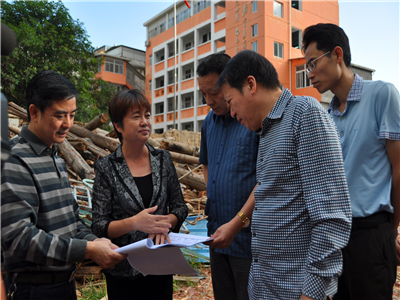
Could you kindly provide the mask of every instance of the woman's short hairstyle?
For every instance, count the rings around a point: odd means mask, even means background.
[[[123,120],[126,115],[134,108],[138,108],[141,110],[145,109],[147,111],[151,112],[151,106],[145,96],[140,90],[136,89],[130,90],[123,90],[115,94],[111,100],[109,106],[109,115],[113,124],[117,136],[121,143],[123,142],[121,133],[117,131],[114,124],[118,124],[123,129]]]

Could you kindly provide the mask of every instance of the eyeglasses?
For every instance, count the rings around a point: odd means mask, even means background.
[[[329,51],[325,53],[318,57],[314,59],[310,62],[307,64],[306,65],[306,69],[307,73],[310,73],[311,72],[316,68],[315,63],[317,60],[330,53],[332,51]]]

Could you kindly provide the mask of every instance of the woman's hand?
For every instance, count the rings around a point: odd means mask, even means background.
[[[161,234],[149,234],[148,238],[152,240],[153,240],[154,244],[157,245],[163,244],[165,243],[165,239],[168,243],[171,243],[170,239],[168,235],[168,233],[163,233]]]
[[[154,215],[150,214],[157,210],[157,206],[145,209],[136,215],[129,218],[134,228],[133,230],[139,230],[151,234],[168,234],[170,227],[171,229],[171,224],[166,222],[168,220],[168,216],[164,215]]]

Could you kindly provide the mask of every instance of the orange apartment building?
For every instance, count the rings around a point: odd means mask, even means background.
[[[145,85],[146,95],[152,103],[153,121],[153,128],[156,133],[161,133],[174,126],[181,130],[200,131],[203,120],[210,110],[198,89],[196,69],[201,60],[213,53],[225,53],[231,56],[244,49],[251,49],[261,54],[271,61],[277,70],[282,87],[290,89],[294,95],[311,95],[320,101],[323,97],[311,86],[306,74],[305,61],[301,52],[302,36],[303,30],[310,25],[323,22],[339,24],[339,1],[295,1],[279,0],[257,1],[189,0],[190,8],[185,5],[184,1],[180,0],[176,2],[176,19],[174,13],[174,4],[143,24],[147,29],[146,51],[146,66]],[[174,47],[175,35],[174,20],[176,21],[177,52]],[[174,86],[175,68],[177,73],[175,91]],[[174,107],[174,95],[177,99]]]
[[[96,78],[101,78],[117,88],[117,92],[124,89],[139,89],[145,92],[145,63],[146,59],[145,55],[145,51],[121,45],[115,45],[113,46],[104,46],[97,48],[94,52],[95,57],[98,59],[102,59],[104,63],[100,65]]]

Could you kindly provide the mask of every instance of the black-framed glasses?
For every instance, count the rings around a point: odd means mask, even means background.
[[[315,63],[317,60],[330,53],[332,51],[329,51],[325,53],[309,62],[310,63],[306,64],[306,69],[307,73],[310,73],[311,72],[316,68]]]

